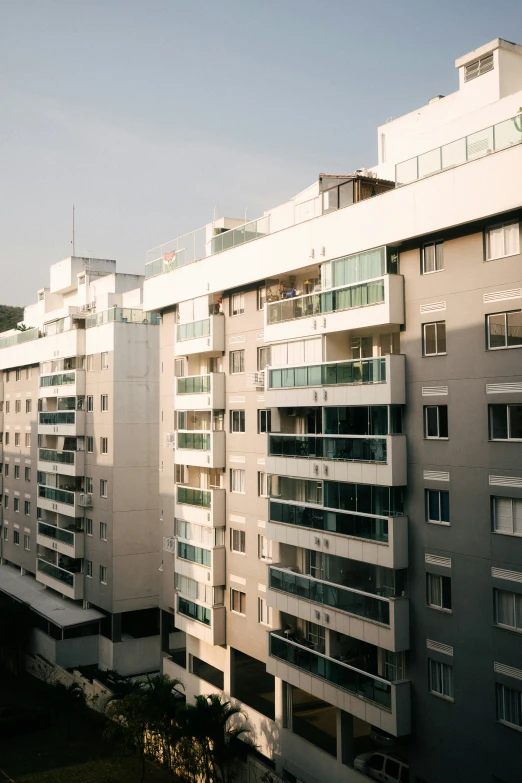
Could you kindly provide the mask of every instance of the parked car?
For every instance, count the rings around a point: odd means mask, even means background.
[[[372,779],[378,781],[385,783],[409,783],[409,765],[401,759],[388,753],[380,752],[367,752],[356,757],[354,764],[355,769],[365,774]]]
[[[48,717],[44,711],[39,709],[11,706],[0,707],[0,738],[12,736],[19,734],[31,732],[43,727],[48,721]]]

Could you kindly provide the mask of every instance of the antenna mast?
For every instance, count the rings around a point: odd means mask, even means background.
[[[72,252],[73,258],[75,255],[75,207],[73,203],[72,210]]]

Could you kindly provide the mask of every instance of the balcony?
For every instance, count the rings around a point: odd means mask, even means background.
[[[85,411],[73,410],[63,410],[61,411],[53,411],[39,412],[39,422],[38,433],[42,435],[47,434],[69,436],[73,437],[85,435]]]
[[[225,523],[225,490],[220,488],[200,489],[178,484],[176,491],[176,499],[175,514],[176,518],[213,527],[222,527]]]
[[[85,455],[83,451],[58,451],[54,449],[43,448],[39,448],[38,457],[38,471],[43,472],[53,472],[71,476],[83,476],[85,471]]]
[[[409,648],[409,604],[406,598],[386,597],[318,579],[311,576],[297,573],[293,569],[276,566],[269,566],[269,590],[267,594],[267,603],[278,610],[312,622],[317,622],[339,632],[392,651],[401,651]],[[320,611],[314,610],[314,605],[321,607]]]
[[[65,395],[72,397],[81,396],[85,395],[86,383],[86,377],[85,370],[77,369],[40,376],[39,393],[39,398],[55,397]]]
[[[308,294],[267,304],[265,308],[265,318],[264,339],[266,343],[305,337],[325,333],[375,327],[382,325],[396,325],[404,323],[404,297],[403,276],[395,274],[386,274],[378,279],[324,291],[322,293]]]
[[[400,435],[344,437],[338,436],[292,435],[272,434],[268,436],[268,455],[266,459],[266,473],[314,479],[323,478],[343,482],[358,482],[371,484],[400,485],[406,484],[406,436]]]
[[[211,373],[205,375],[187,376],[176,378],[175,408],[183,410],[225,410],[225,373]]]
[[[109,323],[122,323],[145,324],[159,325],[161,316],[157,313],[148,313],[140,309],[122,308],[114,307],[107,310],[94,313],[86,317],[85,322],[85,329],[91,328]]]
[[[355,360],[349,360],[297,367],[267,368],[267,387],[265,393],[265,402],[268,407],[298,407],[324,404],[336,406],[405,404],[405,356],[398,354],[393,354],[383,357]]]
[[[225,624],[225,606],[210,607],[195,602],[178,594],[176,599],[175,625],[177,630],[187,633],[213,646],[226,644]]]
[[[220,546],[209,548],[196,544],[178,539],[176,549],[175,571],[179,574],[195,580],[201,583],[216,586],[224,585],[226,581],[225,562],[225,546]]]
[[[39,582],[55,590],[64,596],[74,600],[83,600],[83,574],[78,572],[72,572],[57,566],[39,557],[37,563],[37,572],[36,577]]]
[[[402,736],[410,733],[410,683],[406,681],[393,683],[331,658],[286,637],[282,631],[268,633],[269,646],[267,664],[267,672],[320,698],[360,718],[394,736]]]
[[[266,534],[269,539],[280,543],[312,550],[325,551],[334,555],[394,569],[400,569],[408,567],[408,519],[403,516],[381,517],[346,513],[280,502],[271,500],[269,504],[269,519],[267,523]]]
[[[93,498],[89,495],[85,495],[79,491],[56,488],[50,486],[38,484],[38,497],[37,504],[39,508],[51,511],[71,517],[78,517],[83,516],[83,509],[85,505],[83,501],[86,498]]]
[[[225,349],[224,324],[225,320],[222,314],[210,315],[205,319],[176,325],[176,340],[174,348],[175,356],[186,356],[196,354],[221,354]]]
[[[38,525],[37,544],[56,551],[73,559],[84,558],[84,532],[76,527],[68,529],[60,528],[42,521],[38,521]]]
[[[226,462],[225,449],[225,432],[221,431],[202,432],[184,431],[178,431],[176,434],[176,448],[177,450],[176,461],[185,465],[200,467],[221,468],[225,467]]]

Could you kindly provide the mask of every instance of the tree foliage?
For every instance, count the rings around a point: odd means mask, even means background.
[[[17,323],[23,318],[24,311],[22,307],[16,307],[5,305],[0,305],[0,332],[10,330],[16,328]]]

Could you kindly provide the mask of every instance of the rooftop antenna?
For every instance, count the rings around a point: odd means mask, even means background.
[[[73,203],[72,210],[72,243],[71,241],[72,247],[72,252],[73,258],[75,255],[75,207]]]
[[[247,215],[248,207],[249,206],[245,207],[244,218],[244,222],[246,225],[247,221]]]

